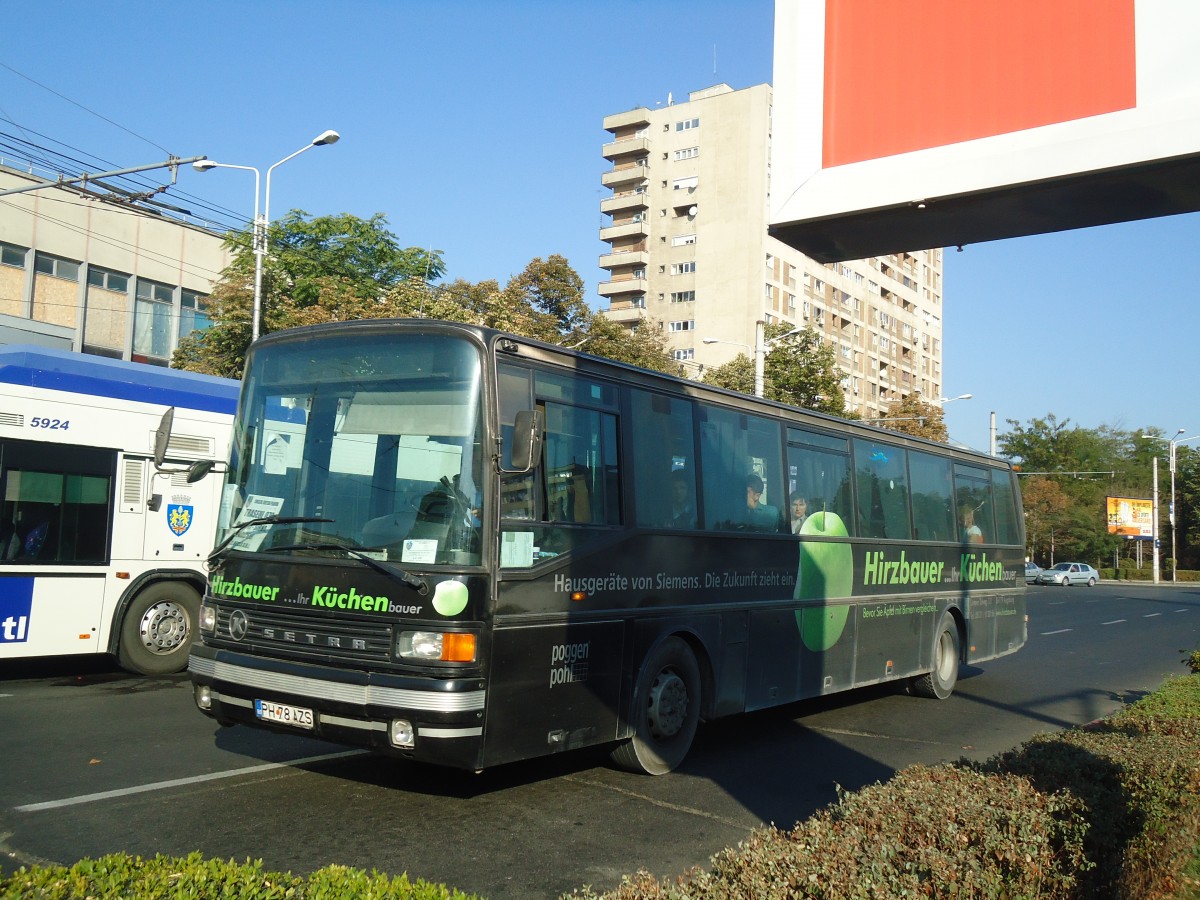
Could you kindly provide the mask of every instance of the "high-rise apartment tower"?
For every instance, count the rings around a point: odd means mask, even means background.
[[[613,139],[603,146],[603,156],[613,164],[601,183],[613,191],[600,205],[612,221],[599,234],[609,247],[599,264],[611,274],[598,290],[609,302],[607,316],[631,327],[647,315],[665,324],[673,355],[696,372],[753,350],[757,320],[815,328],[837,350],[847,407],[871,418],[887,414],[890,403],[919,391],[922,399],[936,403],[942,392],[942,249],[937,249],[834,264],[821,264],[767,235],[770,182],[771,86],[764,84],[740,90],[719,84],[655,109],[641,107],[607,116],[602,123]]]

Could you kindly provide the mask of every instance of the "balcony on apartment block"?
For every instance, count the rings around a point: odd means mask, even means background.
[[[637,295],[644,295],[647,289],[647,280],[643,277],[624,276],[615,278],[609,281],[599,283],[597,289],[599,294],[604,297],[614,298],[632,294]]]
[[[618,267],[637,266],[645,267],[649,259],[649,254],[644,244],[640,244],[633,248],[623,249],[615,249],[611,252],[600,257],[599,262],[599,268],[611,270]]]
[[[648,176],[648,166],[643,164],[634,164],[615,168],[603,173],[601,179],[602,186],[617,190],[636,183],[645,181]]]
[[[648,139],[644,137],[632,137],[608,142],[602,146],[602,155],[605,159],[614,160],[620,158],[639,154],[644,155],[648,153]]]
[[[645,208],[649,206],[646,191],[626,190],[615,193],[610,197],[601,200],[601,212],[609,214],[641,208]]]
[[[650,122],[650,110],[645,107],[638,107],[624,112],[612,114],[604,117],[602,124],[603,129],[610,132],[616,132],[623,129],[646,127]]]
[[[599,237],[601,241],[611,242],[623,238],[638,236],[648,236],[649,232],[648,223],[644,221],[633,221],[602,227],[599,232]]]
[[[640,322],[645,316],[644,308],[624,302],[613,302],[608,309],[604,311],[605,317],[621,325],[630,325]]]

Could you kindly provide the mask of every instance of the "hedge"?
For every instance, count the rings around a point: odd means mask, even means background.
[[[1038,738],[980,764],[964,760],[940,768],[910,767],[887,782],[841,796],[835,805],[787,831],[773,827],[757,830],[744,842],[713,857],[709,869],[696,868],[673,879],[661,880],[643,871],[627,877],[616,890],[598,895],[586,886],[571,895],[580,900],[752,900],[759,897],[828,898],[968,897],[973,898],[1124,898],[1138,900],[1172,895],[1200,846],[1200,675],[1170,680],[1160,690],[1104,722]],[[1187,660],[1194,672],[1200,665],[1200,651]]]

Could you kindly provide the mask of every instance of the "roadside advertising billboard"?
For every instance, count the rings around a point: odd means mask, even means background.
[[[776,0],[773,93],[771,234],[824,263],[940,247],[1200,210],[1200,77],[1200,3],[1190,0],[1006,0],[1002,3],[955,0]]]
[[[1129,539],[1144,539],[1149,540],[1153,538],[1153,504],[1151,500],[1130,498],[1107,497],[1107,520],[1109,533],[1125,536]]]

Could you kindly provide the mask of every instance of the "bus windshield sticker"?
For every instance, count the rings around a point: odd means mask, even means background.
[[[532,566],[534,551],[534,536],[532,532],[504,532],[502,537],[501,550],[501,568],[526,568]]]
[[[436,563],[438,544],[437,539],[408,539],[403,542],[401,561],[407,563],[429,564]]]

